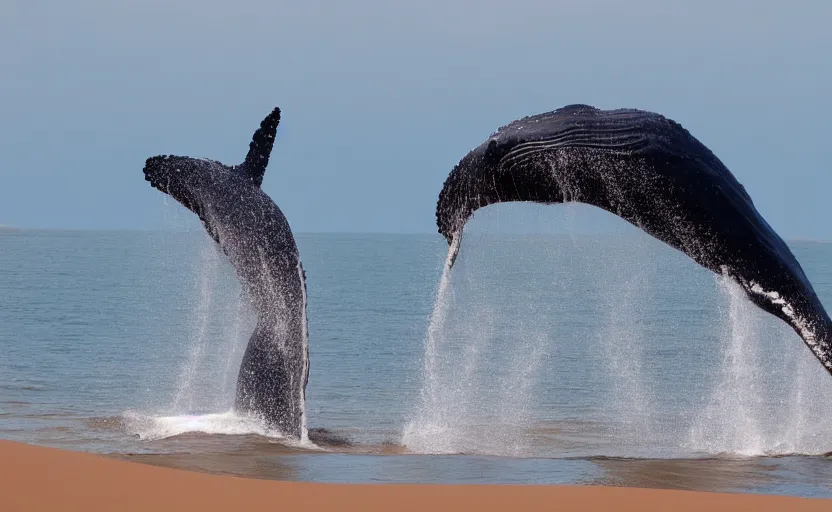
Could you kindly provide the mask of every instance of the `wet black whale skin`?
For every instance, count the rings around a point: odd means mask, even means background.
[[[292,232],[286,218],[274,202],[260,187],[268,163],[280,117],[280,110],[276,108],[262,122],[252,139],[247,157],[241,165],[228,166],[213,160],[174,156],[158,156],[147,159],[144,170],[145,178],[155,188],[168,194],[199,216],[208,232],[229,258],[257,315],[257,325],[248,343],[239,372],[236,397],[236,409],[263,417],[270,426],[290,437],[302,437],[306,385],[308,380],[308,344],[305,276]]]
[[[523,118],[504,126],[468,154],[452,169],[440,193],[436,211],[437,226],[456,252],[460,244],[451,244],[455,237],[461,237],[464,224],[477,209],[500,202],[527,201],[550,204],[574,201],[594,205],[622,218],[685,254],[711,271],[729,276],[743,288],[750,299],[759,307],[791,325],[826,369],[832,373],[832,323],[804,272],[789,248],[758,212],[746,190],[715,155],[678,123],[652,112],[630,109],[602,110],[586,105],[571,105],[555,111]],[[451,266],[456,255],[450,254]]]

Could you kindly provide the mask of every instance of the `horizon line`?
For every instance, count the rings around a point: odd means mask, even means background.
[[[4,225],[0,225],[0,233],[4,231],[11,232],[22,231],[57,232],[89,232],[108,233],[122,232],[145,233],[196,233],[200,230],[177,229],[129,228],[65,228],[19,227]],[[436,235],[441,238],[440,234],[436,231],[407,231],[401,232],[379,231],[296,231],[293,235],[376,235],[399,236]],[[468,233],[469,236],[486,235],[535,236],[632,236],[631,234],[606,231],[600,232],[555,233],[543,232],[532,232],[528,233],[516,232],[500,232]],[[799,242],[832,243],[832,239],[801,236],[787,236],[782,239],[787,242]],[[642,233],[651,236],[647,232]]]

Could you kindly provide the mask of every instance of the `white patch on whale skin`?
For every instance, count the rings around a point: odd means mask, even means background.
[[[803,317],[796,315],[793,308],[785,299],[781,298],[779,293],[774,291],[767,291],[758,284],[752,280],[749,284],[749,288],[753,293],[764,296],[773,304],[781,306],[781,310],[786,316],[792,320],[799,330],[806,343],[811,347],[817,346],[817,342],[815,334],[810,328],[807,321]]]
[[[766,291],[757,282],[751,281],[749,288],[753,293],[764,296],[770,300],[775,305],[781,306],[781,310],[793,323],[797,328],[804,341],[827,369],[832,369],[832,361],[827,358],[818,343],[817,337],[810,324],[805,318],[795,313],[794,308],[775,291]]]
[[[755,281],[751,281],[743,285],[750,292],[764,297],[770,301],[774,305],[779,306],[784,315],[791,320],[793,327],[794,325],[806,344],[812,351],[820,361],[825,368],[832,370],[832,360],[828,359],[818,342],[816,334],[812,328],[811,323],[804,318],[796,313],[792,305],[781,296],[779,292],[775,291],[767,291],[761,285]],[[729,276],[730,274],[727,266],[723,265],[721,268],[723,275]]]

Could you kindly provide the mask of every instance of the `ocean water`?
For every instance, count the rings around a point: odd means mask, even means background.
[[[500,234],[482,222],[467,231],[457,263],[444,286],[439,286],[448,244],[438,235],[297,234],[308,281],[311,372],[307,390],[309,426],[350,442],[300,446],[283,440],[254,419],[238,417],[232,410],[237,371],[252,326],[233,269],[202,231],[120,232],[18,230],[0,232],[0,438],[104,454],[153,464],[254,477],[330,482],[575,483],[822,496],[832,494],[832,408],[832,380],[787,325],[753,307],[736,287],[696,265],[682,254],[621,223],[619,231],[599,235]],[[793,241],[789,243],[826,306],[832,308],[832,243]]]

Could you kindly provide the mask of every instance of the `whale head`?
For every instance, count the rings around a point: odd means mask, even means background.
[[[200,214],[201,207],[200,202],[200,190],[204,185],[205,179],[213,175],[208,171],[215,171],[217,166],[224,167],[217,162],[194,158],[170,155],[162,155],[148,158],[145,164],[144,171],[145,179],[155,188],[169,195],[193,212]]]
[[[509,199],[507,193],[517,190],[513,182],[510,188],[503,181],[508,177],[516,182],[517,176],[512,177],[503,172],[503,161],[505,156],[522,141],[517,138],[497,133],[472,150],[453,168],[446,181],[440,194],[436,212],[439,231],[451,246],[461,235],[462,228],[474,211],[487,205]],[[528,200],[519,195],[512,200]]]

